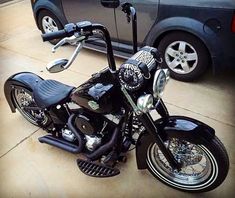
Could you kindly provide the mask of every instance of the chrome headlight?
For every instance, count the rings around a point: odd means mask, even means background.
[[[137,101],[137,106],[140,111],[144,113],[147,113],[153,106],[153,96],[151,94],[147,94],[147,95],[140,96]]]
[[[169,79],[169,70],[167,69],[160,69],[158,70],[157,70],[154,77],[153,86],[153,94],[155,98],[161,98],[163,94],[164,89],[166,84]]]

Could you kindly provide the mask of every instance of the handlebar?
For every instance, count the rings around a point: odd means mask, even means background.
[[[42,35],[42,40],[45,41],[49,41],[55,39],[59,39],[63,38],[67,36],[67,32],[63,29],[64,30],[60,30],[55,32],[47,33]]]
[[[72,23],[65,25],[65,28],[56,32],[55,32],[44,34],[42,36],[43,41],[48,41],[53,39],[57,39],[64,38],[69,36],[73,36],[79,37],[83,36],[85,41],[88,37],[93,35],[94,33],[97,34],[103,34],[101,35],[105,38],[103,40],[105,41],[107,50],[107,56],[109,67],[111,72],[114,73],[116,72],[116,66],[114,58],[111,40],[108,30],[103,25],[99,24],[92,24],[91,22],[87,21],[81,21],[83,22],[75,23],[77,24]]]

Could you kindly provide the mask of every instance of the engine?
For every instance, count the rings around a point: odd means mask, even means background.
[[[79,133],[83,134],[85,141],[85,146],[89,151],[93,151],[98,147],[99,147],[102,141],[102,137],[104,136],[103,132],[105,131],[105,128],[107,124],[102,117],[88,113],[86,113],[82,112],[77,115],[75,119],[74,124]],[[75,142],[76,141],[76,137],[74,133],[71,130],[67,129],[63,129],[61,130],[62,134],[62,137],[66,140],[71,142]]]
[[[75,125],[79,131],[80,130],[84,135],[93,136],[91,135],[96,135],[97,132],[101,130],[103,125],[102,126],[103,121],[100,117],[96,115],[92,115],[87,113],[82,113],[78,115],[77,116],[75,120]]]

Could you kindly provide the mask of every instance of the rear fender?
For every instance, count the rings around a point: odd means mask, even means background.
[[[33,73],[27,72],[22,72],[13,75],[7,79],[4,85],[4,91],[6,99],[10,107],[12,112],[16,112],[16,106],[14,101],[12,97],[12,93],[15,87],[22,87],[26,88],[30,91],[33,91],[35,87],[36,87],[38,82],[42,81],[43,79],[37,75]]]
[[[160,132],[159,130],[159,134],[165,134],[168,136],[166,137],[182,138],[189,141],[193,140],[195,144],[200,143],[200,139],[203,138],[209,140],[214,138],[215,134],[215,130],[209,126],[197,120],[191,118],[180,116],[169,116],[168,120],[167,121],[163,121],[163,119],[158,119],[160,120],[155,121],[157,128],[162,131]],[[147,132],[147,131],[142,133],[139,137],[137,141],[136,148],[136,155],[137,165],[138,169],[146,169],[147,167],[146,159],[147,157],[147,151],[150,144],[155,142],[154,140],[154,136]]]

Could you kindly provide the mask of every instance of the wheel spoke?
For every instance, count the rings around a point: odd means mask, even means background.
[[[55,22],[53,20],[52,25],[52,27],[55,28],[57,28],[57,26]]]
[[[171,139],[169,148],[172,153],[176,159],[182,163],[182,167],[179,171],[172,169],[168,162],[157,145],[149,150],[148,155],[149,162],[151,163],[151,169],[155,170],[164,177],[170,180],[175,183],[187,186],[197,186],[206,181],[211,177],[212,169],[211,163],[203,147],[195,145],[190,142],[184,141],[180,141],[179,139],[175,139],[175,141],[171,141],[174,139]],[[201,159],[198,159],[199,155]],[[192,150],[194,151],[192,154]]]
[[[168,48],[166,52],[166,53],[172,57],[175,57],[177,53],[177,51],[172,48]]]
[[[21,114],[30,122],[36,125],[38,125],[37,121],[38,123],[39,113],[42,119],[40,122],[42,123],[46,123],[47,122],[47,118],[44,113],[44,112],[41,111],[40,108],[33,110],[31,110],[29,108],[35,106],[36,108],[37,106],[35,103],[31,92],[27,91],[23,90],[25,89],[18,90],[20,89],[15,89],[13,97],[16,105],[16,107]],[[26,107],[30,107],[28,108]]]
[[[186,47],[186,43],[182,41],[179,43],[179,51],[185,52]]]
[[[189,72],[190,70],[190,68],[187,61],[183,62],[182,61],[181,65],[184,71],[185,72]]]
[[[192,166],[194,165],[190,165],[190,167],[192,171],[193,174],[195,174],[199,172]]]
[[[46,18],[44,17],[42,21],[42,25],[44,30],[46,33],[50,32],[50,24],[48,22],[48,18]]]
[[[42,20],[42,21],[44,24],[48,24],[47,18],[44,17]]]
[[[193,53],[188,53],[186,56],[188,57],[186,58],[188,61],[192,61],[197,60],[197,53],[195,52]]]
[[[53,19],[52,18],[48,18],[48,23],[51,25],[49,26],[53,26]]]
[[[179,61],[175,58],[172,62],[169,63],[169,67],[173,69],[179,65]]]

